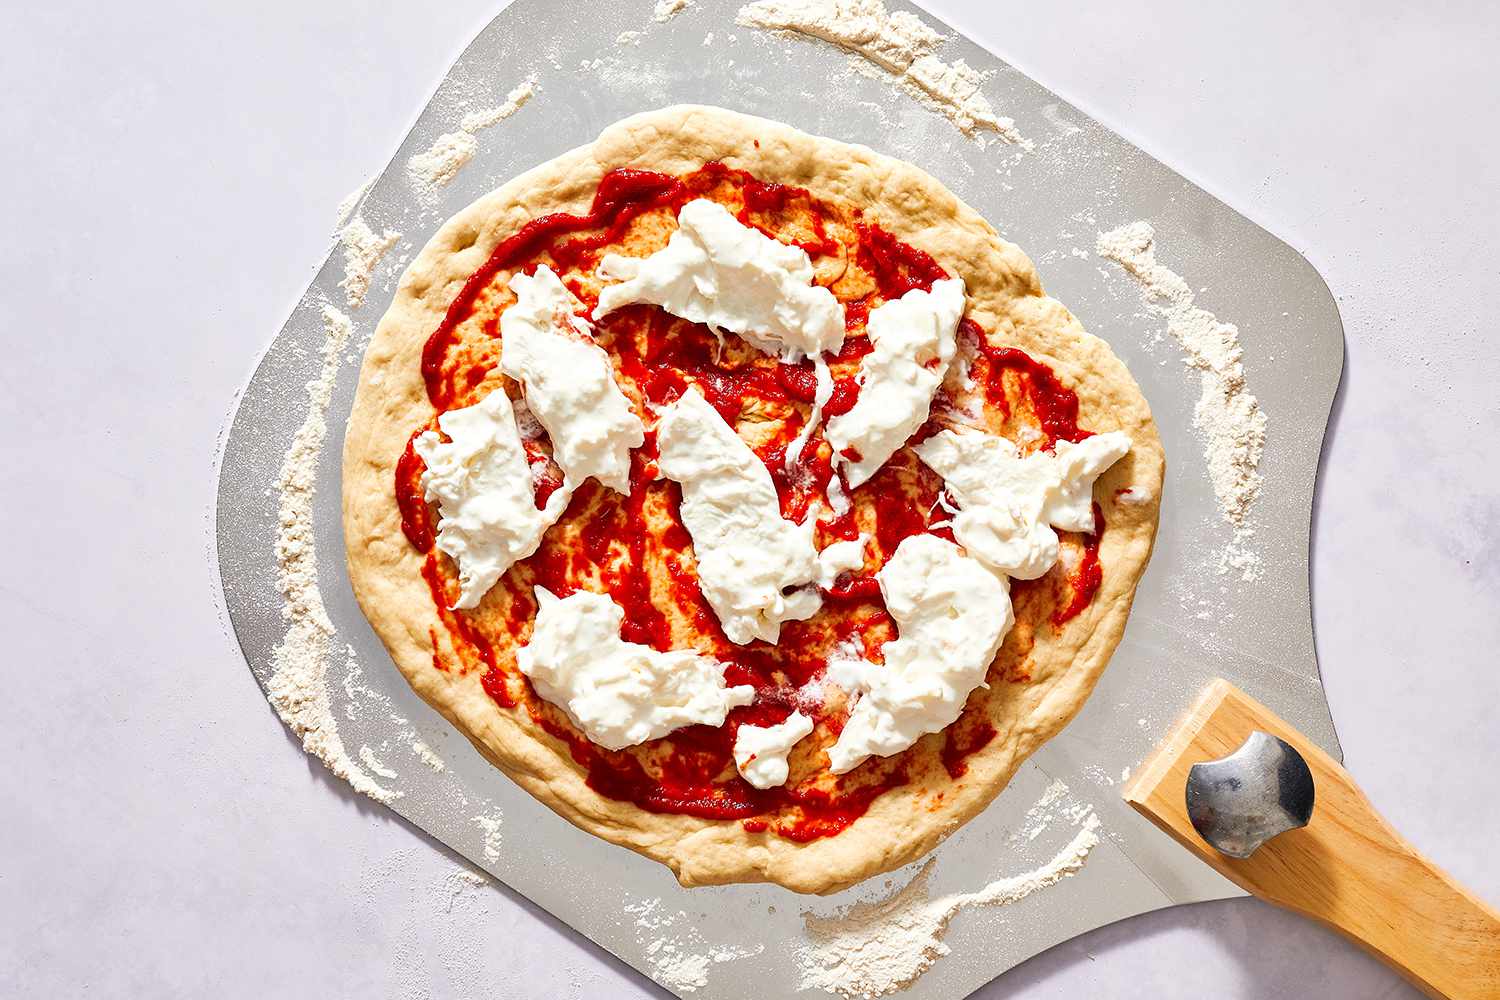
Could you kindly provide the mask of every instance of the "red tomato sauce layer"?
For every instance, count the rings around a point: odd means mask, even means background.
[[[611,356],[620,385],[650,426],[650,411],[695,386],[765,462],[776,485],[784,517],[798,521],[814,515],[818,546],[869,534],[867,565],[837,580],[812,620],[784,624],[779,643],[730,644],[698,586],[692,542],[679,517],[680,489],[657,475],[654,434],[633,457],[630,493],[623,496],[592,481],[579,488],[534,555],[515,565],[472,612],[449,610],[457,594],[455,567],[435,547],[436,512],[422,497],[423,464],[411,442],[429,426],[415,429],[395,467],[395,492],[405,539],[424,556],[423,573],[446,636],[434,632],[434,664],[441,670],[480,670],[483,688],[501,709],[524,711],[565,748],[595,792],[651,811],[741,822],[745,829],[803,842],[837,834],[863,815],[880,795],[937,771],[956,779],[966,772],[965,760],[997,735],[975,696],[950,730],[891,758],[873,758],[844,776],[830,775],[822,749],[838,735],[848,714],[843,693],[821,681],[833,647],[853,643],[878,664],[882,644],[897,636],[874,575],[904,538],[927,531],[951,539],[941,507],[942,481],[906,448],[856,491],[848,514],[835,518],[824,499],[836,470],[828,443],[816,434],[789,470],[786,452],[808,418],[814,391],[812,364],[788,365],[652,307],[633,305],[599,320],[595,337]],[[845,413],[857,402],[859,361],[871,348],[865,325],[871,308],[948,276],[932,257],[850,210],[818,199],[803,188],[766,182],[716,162],[681,176],[619,168],[603,175],[587,212],[537,216],[499,243],[459,290],[422,350],[421,371],[435,412],[476,404],[490,390],[520,391],[498,373],[499,314],[513,299],[505,285],[511,274],[548,264],[591,312],[598,299],[594,268],[605,251],[643,256],[664,244],[682,205],[705,196],[729,208],[742,223],[809,253],[817,279],[845,305],[847,334],[843,349],[830,361],[836,387],[825,414]],[[541,700],[515,666],[514,651],[530,637],[537,585],[561,596],[582,589],[606,593],[624,609],[622,638],[663,650],[693,648],[724,661],[727,684],[754,686],[755,703],[731,710],[723,727],[692,726],[637,747],[611,752],[591,743],[557,707]],[[1077,423],[1078,399],[1045,365],[1014,348],[991,345],[978,325],[966,317],[961,326],[987,421],[998,431],[1022,411],[1042,434],[1042,447],[1089,436]],[[813,717],[818,729],[792,751],[790,780],[781,788],[758,791],[738,776],[731,753],[739,726],[778,724],[796,710]],[[1040,627],[1059,627],[1087,607],[1103,579],[1097,552],[1105,521],[1095,506],[1095,532],[1076,538],[1082,553],[1070,575],[1057,569]],[[534,468],[538,507],[561,482],[545,439],[526,443]],[[1023,682],[1029,673],[1003,651],[990,673],[990,682]],[[915,441],[937,432],[950,401],[942,391]]]

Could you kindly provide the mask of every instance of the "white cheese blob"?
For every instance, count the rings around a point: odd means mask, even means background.
[[[793,746],[812,732],[814,728],[813,720],[797,710],[780,724],[769,726],[741,725],[737,731],[733,754],[738,771],[749,784],[761,790],[784,785],[789,776],[788,755]]]
[[[851,638],[840,641],[831,652],[826,664],[824,678],[853,696],[867,689],[873,673],[881,668],[866,659],[863,644],[857,639]]]
[[[532,478],[512,405],[503,388],[494,389],[476,406],[446,412],[437,419],[442,435],[427,430],[413,444],[427,468],[422,477],[425,499],[440,504],[435,546],[453,559],[459,570],[460,596],[454,608],[474,608],[496,581],[517,561],[534,554],[547,528],[559,518],[570,500],[570,490],[565,487],[552,492],[543,511],[535,508]]]
[[[866,533],[861,533],[856,539],[833,542],[818,553],[818,586],[826,590],[832,588],[841,574],[858,570],[864,566],[866,545],[870,536]]]
[[[608,596],[579,591],[562,599],[537,586],[538,611],[531,640],[517,652],[517,664],[541,697],[563,709],[591,741],[613,751],[661,737],[689,725],[721,726],[730,708],[750,704],[755,694],[751,686],[726,687],[723,663],[691,650],[659,651],[649,646],[623,641],[619,635],[624,610]]]
[[[826,492],[828,504],[835,517],[842,517],[849,512],[852,506],[847,492],[836,469],[834,473],[829,479]]]
[[[923,534],[906,537],[877,576],[888,611],[897,624],[900,637],[882,646],[884,665],[840,672],[860,693],[837,740],[828,752],[832,773],[846,773],[871,756],[888,756],[906,750],[924,734],[940,732],[959,717],[970,693],[981,684],[1013,621],[1008,582],[962,552],[958,546],[932,535]]]
[[[844,308],[830,291],[812,284],[814,273],[807,253],[744,225],[718,203],[699,198],[684,205],[666,246],[643,259],[608,253],[598,268],[600,276],[619,282],[602,288],[594,315],[596,319],[629,304],[649,303],[692,322],[705,324],[718,335],[723,329],[739,334],[754,347],[791,363],[824,351],[838,351],[844,339]]]
[[[1054,527],[1080,532],[1093,531],[1092,490],[1096,478],[1130,450],[1132,440],[1122,432],[1099,433],[1076,443],[1059,441],[1052,453],[1036,452],[1023,457],[1009,439],[968,428],[946,429],[913,448],[920,459],[945,479],[946,488],[959,508],[951,520],[955,538],[974,556],[998,571],[1023,580],[1041,577],[1058,559],[1059,543]]]
[[[528,405],[551,439],[554,457],[570,487],[575,488],[591,477],[622,494],[629,492],[630,451],[644,443],[644,426],[615,380],[608,354],[593,341],[591,325],[575,312],[584,307],[545,264],[532,276],[517,272],[508,283],[518,300],[501,314],[502,371],[523,384]]]
[[[744,644],[756,639],[777,643],[782,621],[808,619],[822,604],[816,589],[804,586],[818,579],[818,558],[813,542],[813,517],[800,525],[782,518],[776,489],[767,468],[696,388],[691,388],[664,410],[656,429],[661,473],[682,487],[681,518],[693,541],[701,590],[733,643]]]
[[[869,480],[926,421],[934,394],[943,383],[956,349],[956,330],[965,308],[965,284],[960,278],[935,281],[930,292],[915,289],[870,311],[867,328],[874,349],[862,360],[857,378],[861,388],[853,408],[828,420],[825,433],[852,489]]]

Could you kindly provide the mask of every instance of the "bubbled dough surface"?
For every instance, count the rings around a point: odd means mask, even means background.
[[[344,530],[350,578],[363,610],[413,688],[515,781],[574,825],[668,865],[685,886],[769,880],[800,892],[829,893],[917,859],[992,801],[1028,755],[1063,727],[1080,709],[1118,642],[1153,543],[1165,463],[1148,404],[1123,364],[1062,305],[1044,294],[1030,260],[925,171],[867,148],[809,135],[779,123],[711,107],[678,106],[636,115],[607,128],[596,141],[522,174],[450,218],[408,267],[366,353],[345,442],[343,481]],[[968,283],[969,314],[995,342],[1019,348],[1049,366],[1080,398],[1080,424],[1094,431],[1123,430],[1133,437],[1133,451],[1097,481],[1096,494],[1110,514],[1099,557],[1106,571],[1093,603],[1059,632],[1037,629],[1029,683],[998,682],[975,693],[998,735],[966,759],[967,773],[953,781],[941,767],[913,768],[926,778],[883,793],[860,819],[836,836],[799,844],[771,833],[747,833],[739,822],[652,813],[592,792],[564,745],[543,732],[522,709],[501,710],[483,691],[478,672],[436,671],[429,629],[444,634],[421,572],[422,558],[403,537],[393,489],[395,465],[412,430],[433,416],[419,369],[422,346],[465,281],[499,243],[531,218],[556,211],[585,212],[604,173],[619,166],[684,174],[714,159],[763,179],[806,187],[814,196],[863,206],[866,218],[929,254]],[[1130,484],[1150,491],[1152,502],[1133,506],[1108,504],[1115,490]],[[922,739],[913,751],[936,758],[944,742],[941,734]]]

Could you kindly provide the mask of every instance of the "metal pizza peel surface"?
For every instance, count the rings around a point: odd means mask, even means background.
[[[1032,955],[1095,927],[1169,905],[1243,895],[1124,806],[1119,787],[1211,677],[1225,676],[1274,709],[1336,758],[1341,754],[1319,678],[1309,605],[1308,542],[1317,461],[1343,362],[1342,326],[1334,300],[1314,268],[1286,244],[919,8],[895,1],[949,37],[938,55],[991,73],[983,92],[1035,148],[970,140],[942,115],[896,89],[884,74],[856,72],[848,54],[828,44],[736,26],[737,2],[698,0],[665,23],[653,22],[651,2],[602,4],[581,0],[519,0],[500,12],[460,56],[392,159],[359,201],[358,212],[375,228],[401,231],[362,308],[349,311],[356,333],[339,367],[318,474],[315,525],[321,593],[345,650],[329,680],[344,743],[377,748],[403,791],[390,808],[642,972],[684,996],[731,997],[752,981],[761,995],[784,996],[806,987],[798,953],[809,943],[807,923],[906,886],[929,858],[831,897],[811,899],[765,884],[682,890],[665,867],[577,830],[518,789],[411,692],[358,610],[344,566],[339,504],[341,449],[363,347],[390,301],[400,269],[450,215],[511,177],[595,137],[606,125],[640,111],[677,103],[715,103],[906,159],[934,175],[1032,257],[1047,289],[1122,357],[1152,406],[1168,456],[1160,534],[1123,639],[1079,717],[1028,761],[993,805],[935,850],[926,888],[934,896],[971,891],[1044,864],[1071,841],[1088,811],[1098,815],[1100,841],[1079,873],[1010,905],[965,907],[954,916],[943,940],[951,950],[905,991],[912,997],[962,997]],[[242,391],[222,452],[215,528],[225,605],[247,663],[263,686],[285,629],[276,579],[277,470],[307,410],[305,384],[320,371],[323,302],[343,309],[343,259],[336,246]],[[1250,522],[1264,575],[1252,583],[1217,568],[1231,531],[1217,510],[1193,416],[1199,382],[1129,277],[1093,252],[1096,233],[1140,218],[1156,227],[1159,258],[1193,284],[1199,305],[1239,328],[1248,383],[1269,418],[1262,488]],[[464,111],[494,105],[529,75],[537,80],[537,95],[510,118],[477,134],[479,153],[435,198],[412,186],[405,162],[456,126]],[[503,814],[504,848],[487,854],[477,812]],[[1029,812],[1055,779],[1068,786],[1048,822]],[[710,955],[701,975],[674,976],[666,958]],[[420,739],[447,763],[441,774],[424,766],[409,750]],[[624,30],[641,32],[635,44],[615,41]]]

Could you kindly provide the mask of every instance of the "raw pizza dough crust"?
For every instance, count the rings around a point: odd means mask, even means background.
[[[936,180],[914,166],[859,146],[806,134],[783,124],[711,107],[678,106],[633,116],[606,129],[597,140],[520,175],[449,219],[411,264],[367,351],[344,444],[343,510],[349,572],[362,608],[414,690],[469,738],[483,755],[539,800],[582,829],[667,864],[685,886],[769,880],[803,893],[831,893],[919,858],[990,803],[1026,758],[1073,717],[1087,698],[1120,638],[1155,536],[1164,457],[1150,410],[1134,380],[1103,341],[1087,333],[1066,308],[1044,294],[1030,259]],[[1100,550],[1104,579],[1090,606],[1060,630],[1037,629],[1029,683],[996,682],[975,692],[998,735],[966,759],[967,772],[955,780],[945,772],[884,792],[861,818],[837,835],[799,844],[770,832],[748,833],[739,822],[649,812],[591,791],[564,744],[545,733],[520,709],[503,710],[482,690],[479,673],[435,670],[432,629],[443,630],[421,570],[423,558],[404,538],[393,488],[394,468],[411,431],[434,416],[420,371],[421,348],[464,283],[499,243],[530,219],[555,211],[585,212],[604,173],[625,166],[681,175],[715,159],[769,181],[805,187],[815,196],[863,206],[864,215],[966,280],[970,315],[996,342],[1023,350],[1052,369],[1080,397],[1079,424],[1093,431],[1123,430],[1134,440],[1132,451],[1097,481],[1095,495],[1099,501],[1130,485],[1149,497],[1144,503],[1113,505]],[[917,747],[936,756],[942,735],[925,737]]]

